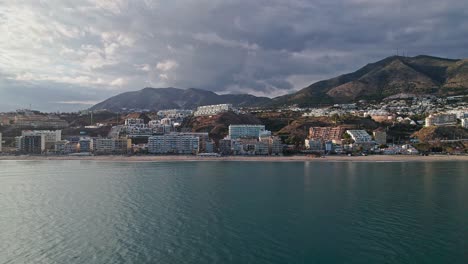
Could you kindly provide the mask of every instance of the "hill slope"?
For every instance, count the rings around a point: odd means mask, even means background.
[[[169,88],[145,88],[141,90],[123,93],[110,98],[91,107],[90,110],[99,110],[120,111],[128,109],[146,109],[154,111],[165,109],[193,109],[201,105],[208,105],[215,104],[230,103],[236,106],[255,106],[269,103],[271,99],[264,97],[258,97],[246,94],[233,94],[219,95],[213,92],[194,88],[187,89]]]
[[[318,82],[311,85],[293,94],[278,97],[273,100],[273,105],[288,105],[297,104],[301,106],[305,106],[326,103],[350,102],[361,99],[382,99],[386,97],[400,93],[450,95],[468,93],[468,60],[454,60],[421,55],[422,56],[410,57],[392,56],[377,62],[369,64],[352,73],[342,75],[331,79]]]

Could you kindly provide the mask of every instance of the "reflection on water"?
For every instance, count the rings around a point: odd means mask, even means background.
[[[296,162],[273,163],[261,162],[219,162],[119,163],[84,161],[0,161],[0,263],[345,263],[467,263],[468,211],[468,164],[461,162],[408,163]]]

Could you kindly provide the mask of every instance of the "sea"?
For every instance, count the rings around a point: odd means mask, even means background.
[[[308,263],[468,263],[468,162],[258,162],[250,161],[135,162],[74,161],[0,161],[0,264],[25,263],[175,263]]]

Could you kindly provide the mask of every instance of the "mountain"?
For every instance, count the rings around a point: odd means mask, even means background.
[[[267,104],[272,100],[265,97],[258,97],[246,94],[231,94],[219,95],[213,92],[194,88],[185,89],[171,88],[145,88],[138,91],[126,92],[112,97],[91,107],[90,110],[106,110],[118,112],[127,109],[146,109],[155,111],[165,109],[193,109],[201,105],[207,105],[229,103],[239,107],[257,106]]]
[[[272,105],[291,105],[296,104],[300,106],[307,106],[319,104],[340,103],[351,102],[362,99],[375,99],[380,100],[386,97],[401,93],[425,94],[448,95],[464,94],[468,93],[468,59],[461,60],[440,58],[423,55],[413,57],[392,56],[377,62],[369,64],[352,73],[346,74],[327,80],[317,82],[295,93],[279,97],[273,99]]]

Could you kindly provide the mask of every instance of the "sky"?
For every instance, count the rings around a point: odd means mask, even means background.
[[[44,111],[71,111],[88,108],[95,103],[122,92],[151,87],[199,88],[220,93],[244,93],[272,97],[291,93],[318,81],[356,70],[364,65],[396,54],[397,50],[410,56],[423,54],[451,58],[468,58],[468,6],[464,0],[287,0],[170,0],[79,0],[0,0],[0,112],[29,107]]]

